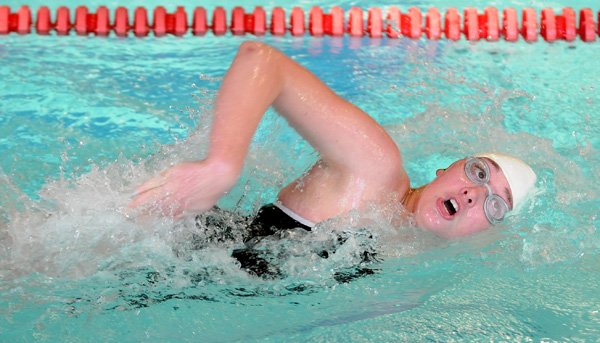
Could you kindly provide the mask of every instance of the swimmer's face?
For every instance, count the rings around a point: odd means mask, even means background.
[[[464,170],[466,159],[460,159],[444,170],[439,169],[436,173],[437,177],[423,189],[414,212],[417,225],[429,230],[438,235],[448,238],[464,236],[482,231],[492,226],[485,215],[484,205],[488,192],[485,186],[476,184],[467,177]],[[489,185],[493,193],[503,198],[512,209],[512,202],[509,184],[504,175],[497,165],[490,160],[485,158],[489,166],[490,176]]]

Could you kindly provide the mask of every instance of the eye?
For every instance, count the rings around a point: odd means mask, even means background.
[[[489,178],[489,170],[487,165],[484,160],[478,159],[470,159],[465,166],[465,172],[470,180],[476,183],[481,184],[488,182]]]
[[[474,181],[478,181],[485,182],[487,179],[487,171],[485,167],[478,163],[473,163],[470,168],[470,173]]]
[[[474,173],[476,176],[480,181],[485,181],[487,177],[486,170],[481,167],[482,166],[475,165],[474,168]]]

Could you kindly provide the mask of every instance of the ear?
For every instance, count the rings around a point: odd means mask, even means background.
[[[446,169],[438,169],[436,172],[436,177],[438,177],[446,171]]]

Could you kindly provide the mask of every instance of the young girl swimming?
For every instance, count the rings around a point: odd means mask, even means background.
[[[281,190],[275,203],[262,208],[250,228],[260,236],[291,227],[300,227],[308,230],[318,223],[356,209],[360,210],[369,205],[384,205],[390,201],[398,202],[413,215],[417,226],[449,239],[482,231],[503,220],[507,213],[519,207],[535,184],[536,176],[529,166],[517,158],[497,153],[484,153],[458,160],[445,169],[437,170],[435,180],[418,188],[412,188],[399,149],[386,131],[365,112],[337,95],[313,74],[274,48],[260,42],[245,42],[241,46],[221,85],[216,101],[208,154],[204,160],[179,163],[139,186],[130,206],[158,210],[164,215],[179,217],[208,210],[233,187],[240,175],[251,140],[264,113],[272,105],[316,150],[321,157],[310,170]]]

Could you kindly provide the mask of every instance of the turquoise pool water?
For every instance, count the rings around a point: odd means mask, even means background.
[[[366,229],[377,234],[374,243],[363,240],[358,229],[336,258],[325,262],[313,258],[309,250],[330,238],[327,226],[313,234],[270,243],[280,252],[288,277],[273,281],[258,280],[242,273],[228,256],[238,242],[217,243],[204,240],[202,249],[192,249],[189,243],[194,234],[204,237],[188,222],[174,224],[162,219],[140,223],[129,219],[123,211],[134,185],[173,162],[204,155],[210,103],[237,46],[249,37],[124,38],[9,36],[0,36],[0,341],[299,341],[412,341],[551,340],[595,341],[600,334],[600,235],[598,231],[600,140],[599,43],[481,43],[431,41],[272,37],[260,37],[308,67],[339,93],[371,114],[390,131],[403,152],[413,184],[427,183],[438,169],[467,154],[487,150],[506,150],[530,160],[539,177],[538,194],[528,208],[499,227],[466,239],[445,242],[408,225],[392,229],[375,209],[371,215],[378,225]],[[275,198],[277,187],[301,173],[316,157],[309,147],[270,111],[257,133],[243,177],[220,205],[246,214]],[[333,274],[351,267],[363,244],[375,244],[384,258],[371,266],[377,273],[345,283],[334,281]],[[452,6],[530,6],[520,1],[504,2],[462,1]],[[405,2],[426,9],[432,1]],[[576,6],[594,8],[595,3],[582,1]],[[560,8],[566,4],[557,0],[546,5]],[[450,1],[436,1],[438,9],[450,5]],[[149,9],[160,3],[143,1]],[[88,2],[89,6],[119,4]],[[346,9],[357,2],[340,2]],[[249,9],[255,4],[240,0]],[[306,9],[313,4],[297,2]]]

